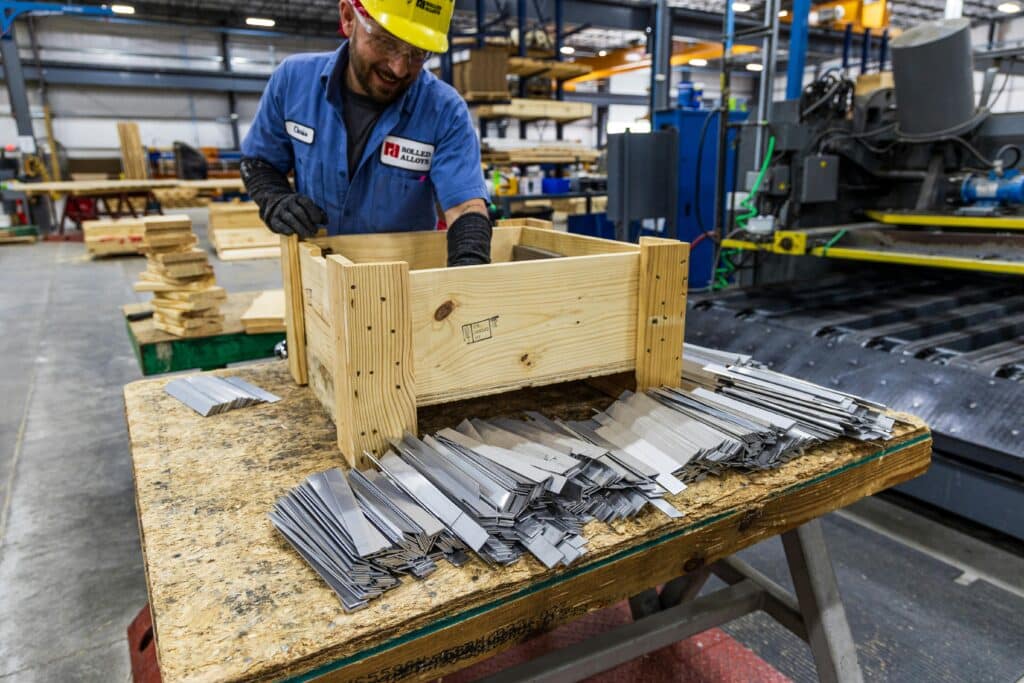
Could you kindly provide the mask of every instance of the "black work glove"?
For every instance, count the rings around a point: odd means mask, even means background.
[[[461,215],[447,230],[448,267],[486,264],[490,263],[492,228],[490,219],[482,214],[474,212],[469,212]]]
[[[283,235],[296,234],[304,238],[314,237],[322,225],[326,224],[328,219],[323,210],[309,197],[295,193],[280,195],[272,199],[265,208],[261,207],[260,215],[264,222],[273,232]]]
[[[248,193],[259,207],[261,219],[273,232],[284,235],[296,234],[302,237],[314,237],[320,226],[326,224],[328,219],[323,210],[310,198],[294,192],[286,176],[270,164],[260,159],[246,157],[241,160],[240,169],[242,178]]]

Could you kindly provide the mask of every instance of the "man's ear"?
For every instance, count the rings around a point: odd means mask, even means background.
[[[341,28],[346,37],[351,38],[354,31],[354,24],[356,20],[354,14],[354,10],[351,4],[348,0],[340,0],[338,5]]]

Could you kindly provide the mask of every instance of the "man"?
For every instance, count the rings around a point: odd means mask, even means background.
[[[481,170],[479,144],[465,103],[452,88],[422,68],[432,53],[446,51],[454,0],[340,0],[341,29],[348,38],[336,52],[295,55],[284,60],[271,77],[261,99],[255,119],[242,145],[241,176],[265,223],[276,233],[313,236],[322,225],[332,234],[433,230],[437,221],[435,205],[439,203],[448,227],[448,266],[490,263],[491,226],[485,201],[488,194]],[[296,190],[290,185],[286,174],[294,169]]]

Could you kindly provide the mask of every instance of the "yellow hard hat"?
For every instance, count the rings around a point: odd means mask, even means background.
[[[449,45],[447,36],[454,8],[454,0],[361,0],[361,5],[374,20],[390,33],[406,43],[427,51],[435,53],[447,52]]]

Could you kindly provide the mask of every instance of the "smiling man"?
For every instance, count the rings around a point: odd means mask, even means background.
[[[348,38],[336,52],[290,56],[275,70],[263,94],[254,122],[242,144],[241,174],[250,195],[259,206],[261,218],[275,233],[311,236],[325,225],[330,235],[435,229],[437,221],[435,206],[441,206],[448,229],[448,265],[477,265],[490,262],[491,227],[485,201],[488,194],[481,169],[479,145],[466,105],[456,91],[422,68],[432,53],[446,52],[454,0],[342,0],[339,5],[342,30]],[[294,170],[296,183],[293,191],[286,174]]]

